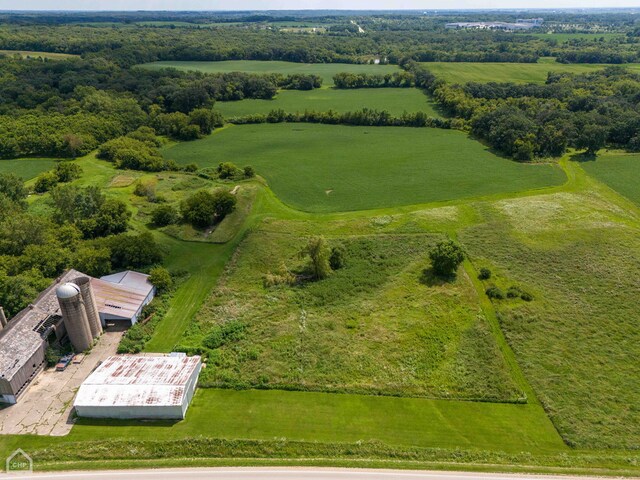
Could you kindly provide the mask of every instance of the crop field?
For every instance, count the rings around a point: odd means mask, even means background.
[[[29,180],[35,177],[42,172],[51,169],[55,164],[55,160],[48,158],[22,158],[24,159],[4,160],[0,160],[0,173],[13,173],[25,180]]]
[[[581,164],[588,173],[628,198],[640,206],[640,154],[620,154],[610,153],[599,155],[596,160],[585,162]]]
[[[241,72],[261,74],[276,73],[285,75],[292,74],[317,74],[323,79],[323,86],[333,86],[333,76],[341,72],[372,74],[384,74],[398,72],[399,68],[394,65],[350,64],[337,63],[311,64],[277,61],[230,60],[230,61],[207,62],[199,61],[166,61],[154,62],[140,65],[144,68],[175,68],[181,70],[196,70],[208,73]]]
[[[339,112],[357,111],[366,108],[377,110],[385,110],[394,115],[399,115],[405,112],[411,113],[421,111],[432,117],[440,116],[436,109],[435,102],[419,90],[412,88],[381,88],[377,89],[318,89],[311,91],[301,91],[285,90],[278,93],[277,97],[272,100],[248,99],[239,101],[217,102],[214,107],[221,112],[226,118],[254,114],[266,114],[275,109],[282,109],[287,112],[320,111],[326,111],[331,110]]]
[[[459,131],[427,128],[355,127],[309,124],[262,124],[230,127],[201,140],[178,144],[164,150],[164,155],[182,164],[195,162],[201,167],[211,167],[227,160],[242,166],[251,164],[284,202],[301,210],[316,212],[359,210],[448,200],[558,185],[564,181],[562,170],[550,165],[524,165],[498,157]]]
[[[535,83],[544,83],[549,72],[584,73],[601,69],[607,66],[603,64],[565,64],[545,62],[535,63],[514,63],[436,62],[422,64],[434,74],[447,82],[454,83],[481,82],[479,83],[496,82]],[[623,66],[634,72],[640,72],[640,64],[627,64]]]
[[[451,398],[514,401],[524,397],[515,384],[492,336],[486,319],[478,313],[478,295],[472,283],[463,271],[454,282],[432,285],[424,253],[441,237],[437,235],[383,236],[332,239],[332,245],[342,245],[347,251],[347,265],[320,282],[304,281],[293,286],[266,286],[262,283],[269,274],[279,275],[283,269],[304,276],[306,262],[296,257],[309,239],[295,235],[296,224],[279,225],[278,231],[287,231],[286,235],[263,232],[251,234],[238,248],[232,265],[221,280],[221,285],[207,301],[182,343],[190,347],[207,347],[207,335],[229,321],[242,326],[242,335],[210,353],[209,368],[201,375],[201,385],[227,388],[245,387]]]
[[[494,300],[502,327],[525,373],[564,439],[569,445],[587,448],[621,448],[638,449],[640,445],[640,384],[636,381],[640,372],[637,359],[640,354],[640,316],[636,301],[640,294],[640,249],[638,213],[621,207],[617,194],[590,184],[590,190],[577,193],[564,193],[504,200],[491,205],[481,204],[478,208],[484,219],[483,223],[463,230],[459,236],[477,265],[488,267],[496,274],[491,281],[504,290],[513,283],[533,293],[534,301],[515,305],[508,300]]]

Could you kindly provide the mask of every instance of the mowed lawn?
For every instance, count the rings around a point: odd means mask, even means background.
[[[597,157],[595,161],[581,163],[581,165],[588,173],[628,198],[640,206],[640,154],[605,154]]]
[[[133,426],[128,422],[80,420],[64,441],[75,442],[90,442],[113,439],[142,440],[176,440],[201,436],[213,438],[271,440],[275,438],[335,443],[377,440],[393,446],[409,446],[472,449],[486,449],[510,452],[530,451],[535,452],[566,450],[541,407],[533,405],[495,404],[488,403],[355,395],[341,395],[305,392],[199,389],[188,411],[186,420],[175,424],[161,423]]]
[[[450,83],[457,83],[478,82],[482,83],[493,82],[536,83],[545,83],[549,72],[585,73],[602,69],[608,66],[604,64],[563,64],[552,62],[528,63],[503,63],[457,62],[430,62],[421,64],[438,77]],[[634,72],[640,72],[640,64],[627,64],[623,66]]]
[[[384,74],[398,72],[399,68],[395,65],[351,64],[333,63],[311,64],[277,61],[231,60],[214,62],[200,61],[165,61],[143,64],[142,67],[156,69],[172,67],[181,70],[196,70],[209,73],[242,72],[260,74],[278,73],[283,75],[294,74],[315,74],[322,77],[324,86],[333,86],[333,76],[338,73],[343,72],[371,74]]]
[[[275,109],[281,109],[287,112],[322,111],[332,110],[339,112],[357,111],[366,108],[377,110],[385,110],[394,115],[400,115],[404,112],[411,113],[421,111],[432,117],[439,117],[435,102],[419,90],[412,88],[382,88],[378,89],[355,89],[351,90],[337,89],[318,89],[311,91],[299,91],[285,90],[278,93],[277,97],[272,100],[248,99],[239,101],[217,102],[215,106],[226,118],[254,114],[266,114]]]
[[[5,173],[13,173],[25,180],[29,180],[35,177],[42,172],[51,169],[55,164],[55,160],[50,158],[24,158],[22,159],[0,160],[0,174]]]
[[[350,211],[415,204],[539,188],[561,184],[566,178],[559,168],[549,165],[526,165],[492,155],[485,147],[458,131],[438,129],[386,127],[355,127],[309,124],[261,124],[230,127],[201,140],[180,143],[164,150],[164,155],[180,164],[196,163],[201,167],[217,166],[221,162],[231,161],[241,166],[253,165],[258,173],[267,179],[271,188],[286,203],[303,211],[318,212]]]

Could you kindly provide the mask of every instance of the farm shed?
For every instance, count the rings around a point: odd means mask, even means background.
[[[75,400],[74,405],[78,417],[126,419],[183,419],[194,394],[198,377],[202,366],[200,357],[120,355],[109,357],[82,383]]]

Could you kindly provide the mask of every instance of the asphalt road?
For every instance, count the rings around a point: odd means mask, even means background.
[[[266,468],[262,467],[250,468],[231,468],[156,469],[142,470],[118,470],[114,471],[39,473],[15,475],[6,475],[0,474],[0,479],[24,479],[43,480],[47,479],[58,480],[103,480],[107,479],[122,480],[187,480],[192,479],[201,480],[205,479],[222,480],[406,480],[570,480],[574,479],[589,480],[589,477],[551,476],[520,474],[498,474],[420,471],[369,470],[363,469],[307,468],[286,468],[282,467]],[[590,479],[595,480],[597,476]]]

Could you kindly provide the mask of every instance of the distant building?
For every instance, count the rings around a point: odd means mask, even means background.
[[[153,299],[155,289],[146,275],[134,272],[125,272],[100,279],[91,278],[76,270],[69,270],[39,295],[35,301],[8,321],[0,313],[0,402],[15,403],[30,383],[45,366],[45,352],[48,345],[68,339],[78,353],[90,346],[108,322],[125,322],[130,325],[136,322],[143,307]]]
[[[128,419],[183,419],[193,397],[202,365],[200,356],[188,357],[184,355],[152,356],[128,355],[111,356],[101,364],[82,384],[73,403],[78,417]]]

